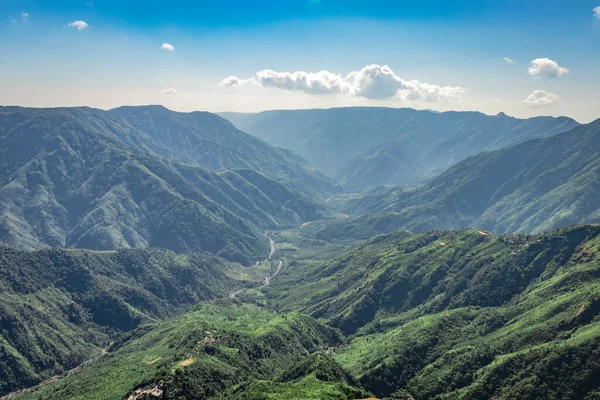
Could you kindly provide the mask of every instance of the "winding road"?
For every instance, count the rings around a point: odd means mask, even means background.
[[[268,273],[265,277],[263,283],[259,288],[263,288],[269,285],[274,277],[278,275],[283,266],[283,261],[279,259],[276,269],[272,276]],[[276,251],[275,243],[276,243],[273,239],[269,238],[270,246],[270,252],[267,261],[271,261]],[[248,288],[242,288],[234,291],[229,295],[229,298],[234,299]]]

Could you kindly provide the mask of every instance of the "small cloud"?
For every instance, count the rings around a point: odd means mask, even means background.
[[[27,22],[29,17],[29,13],[27,12],[22,12],[21,15],[22,22],[25,23]]]
[[[600,6],[593,8],[594,14],[595,17],[600,19]]]
[[[184,95],[181,97],[184,99],[191,99],[192,96],[188,94]]]
[[[235,87],[241,85],[243,85],[249,83],[258,83],[256,82],[255,82],[254,78],[246,79],[241,79],[235,76],[229,76],[221,81],[218,86],[225,87]]]
[[[508,57],[504,57],[503,60],[508,64],[515,64],[516,62],[515,60]]]
[[[9,16],[9,18],[10,22],[14,24],[15,22],[16,24],[16,19],[15,21],[12,17]]]
[[[386,99],[408,100],[413,101],[418,100],[431,102],[456,99],[466,92],[466,88],[449,86],[442,86],[421,82],[417,80],[405,80],[397,76],[389,66],[373,64],[365,67],[358,71],[354,71],[344,76],[324,70],[316,72],[279,72],[266,69],[257,72],[254,77],[245,80],[235,76],[230,76],[220,81],[220,86],[227,87],[234,87],[249,83],[265,88],[271,87],[293,91],[301,91],[308,94],[317,95],[339,94],[377,100]]]
[[[168,95],[177,95],[179,91],[173,88],[168,88],[170,89],[163,90],[162,93]]]
[[[540,107],[549,106],[555,104],[560,101],[560,97],[553,93],[549,93],[542,90],[535,90],[522,102],[529,107]]]
[[[168,43],[165,43],[161,45],[161,49],[164,50],[170,51],[170,52],[174,51],[174,46]]]
[[[545,75],[548,77],[553,78],[567,74],[570,72],[567,68],[560,66],[557,62],[547,58],[539,58],[532,61],[530,66],[528,70],[528,74],[535,77],[539,77]]]
[[[81,20],[76,20],[78,21],[74,21],[68,24],[68,27],[76,28],[79,31],[81,31],[89,27],[89,26],[86,22]]]
[[[88,1],[87,3],[86,1],[86,5],[91,8],[92,7],[94,6],[94,2],[92,1]]]

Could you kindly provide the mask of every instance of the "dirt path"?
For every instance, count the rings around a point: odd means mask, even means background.
[[[241,288],[243,289],[238,289],[233,292],[229,295],[229,298],[234,299],[235,299],[237,295],[241,294],[245,289],[246,288]]]

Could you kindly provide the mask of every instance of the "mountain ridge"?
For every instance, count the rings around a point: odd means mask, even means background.
[[[221,114],[233,119],[236,126],[277,146],[288,148],[303,156],[324,173],[336,178],[349,189],[358,190],[384,185],[399,184],[406,185],[444,169],[469,156],[482,151],[503,148],[529,139],[563,132],[578,125],[576,121],[567,117],[539,117],[521,119],[505,116],[491,116],[478,112],[462,112],[452,111],[440,113],[406,108],[364,107],[344,107],[327,109],[268,111],[256,114],[237,116],[230,113]],[[395,141],[403,148],[402,154],[410,154],[413,158],[395,157],[384,151],[383,144]],[[389,175],[386,168],[392,168],[403,173]],[[414,159],[422,160],[415,169]]]
[[[341,208],[356,215],[376,212],[393,213],[398,222],[397,226],[419,231],[431,229],[452,229],[467,226],[477,226],[495,233],[526,232],[539,232],[557,227],[579,223],[595,223],[600,222],[598,205],[594,201],[598,188],[600,141],[600,119],[589,124],[579,126],[568,132],[546,138],[536,139],[501,150],[474,155],[450,168],[421,186],[403,189],[397,187],[375,190],[363,196],[348,199],[347,203],[340,201]]]
[[[262,233],[264,229],[298,225],[306,221],[326,217],[333,213],[319,202],[257,172],[227,170],[211,171],[196,163],[167,158],[124,145],[120,136],[133,132],[123,121],[108,118],[104,112],[89,108],[30,109],[23,108],[0,109],[0,241],[24,248],[37,248],[45,246],[80,247],[98,250],[108,250],[123,247],[163,247],[182,252],[208,251],[248,265],[263,258],[268,251],[268,242]]]

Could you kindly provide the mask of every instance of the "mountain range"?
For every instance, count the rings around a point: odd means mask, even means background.
[[[180,113],[171,111],[161,106],[149,106],[145,107],[121,107],[110,110],[105,114],[120,127],[111,131],[123,142],[135,149],[187,162],[196,162],[212,170],[227,169],[251,169],[257,171],[270,178],[285,184],[298,193],[318,198],[342,190],[334,181],[319,173],[303,159],[288,150],[271,146],[256,137],[236,129],[230,122],[214,114],[203,112]]]
[[[443,170],[471,155],[484,151],[498,149],[526,141],[567,131],[577,126],[577,122],[569,118],[538,117],[527,119],[518,119],[502,114],[491,116],[476,112],[451,112],[437,113],[417,110],[373,107],[347,107],[326,109],[267,111],[255,114],[220,113],[224,118],[228,118],[240,129],[263,139],[273,145],[292,150],[305,158],[326,175],[334,177],[349,190],[360,190],[385,185],[406,185],[418,182]]]
[[[346,201],[340,200],[339,205],[345,212],[365,215],[349,222],[358,227],[365,223],[373,226],[373,219],[383,218],[393,221],[392,228],[403,228],[420,232],[435,229],[453,229],[469,226],[485,229],[494,233],[539,232],[562,226],[584,223],[600,223],[600,205],[597,200],[600,193],[600,120],[588,124],[577,127],[568,132],[550,137],[529,141],[506,149],[478,154],[459,163],[422,185],[410,188],[397,187],[376,189],[365,194],[347,196]]]
[[[216,115],[202,112],[177,113],[156,105],[99,110],[85,107],[45,109],[0,106],[0,393],[12,399],[243,400],[438,399],[600,399],[600,280],[600,226],[600,188],[600,120],[582,126],[571,119],[539,117],[526,120],[464,112],[439,113],[406,109],[360,108],[233,114]],[[246,125],[259,139],[233,126]]]
[[[318,199],[337,190],[335,184],[312,169],[302,160],[237,130],[225,120],[207,113],[178,114],[159,107],[124,108],[108,111],[83,108],[33,109],[4,106],[0,111],[0,241],[21,248],[39,248],[45,246],[72,247],[105,250],[126,247],[163,247],[178,251],[208,251],[246,264],[264,258],[268,251],[268,242],[262,230],[296,225],[333,214]]]

